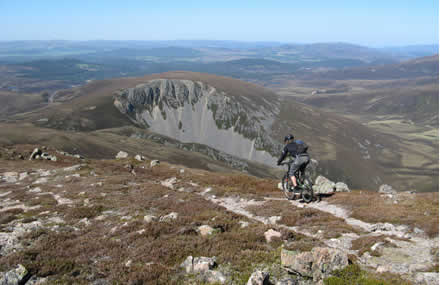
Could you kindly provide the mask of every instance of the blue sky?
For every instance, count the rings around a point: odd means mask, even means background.
[[[439,27],[439,14],[438,0],[390,0],[312,1],[274,1],[246,0],[198,1],[185,0],[177,1],[144,1],[58,0],[0,0],[0,40],[52,40],[56,39],[75,40],[160,40],[193,39],[256,41],[274,41],[303,43],[324,42],[347,42],[371,46],[409,45],[438,43]]]

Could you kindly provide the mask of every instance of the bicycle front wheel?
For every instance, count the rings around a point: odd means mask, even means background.
[[[295,196],[292,185],[292,183],[289,176],[287,174],[283,176],[282,182],[283,192],[285,196],[288,200],[293,200]]]

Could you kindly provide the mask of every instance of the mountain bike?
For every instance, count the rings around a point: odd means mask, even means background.
[[[292,182],[289,175],[290,169],[292,165],[293,161],[289,161],[280,164],[289,166],[288,167],[287,171],[283,177],[281,182],[284,194],[288,200],[294,200],[297,194],[307,203],[311,202],[314,198],[313,191],[313,187],[312,189],[313,184],[308,176],[305,175],[305,171],[301,169],[297,170],[294,174],[296,178],[297,184],[299,189],[294,189]]]

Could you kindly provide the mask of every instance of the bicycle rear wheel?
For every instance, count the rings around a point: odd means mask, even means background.
[[[303,189],[301,194],[302,198],[306,203],[310,203],[313,199],[314,196],[313,191],[313,185],[309,178],[307,177],[305,177],[303,183]]]

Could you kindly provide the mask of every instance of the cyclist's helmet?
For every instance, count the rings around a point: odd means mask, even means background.
[[[291,140],[295,139],[293,138],[295,137],[291,134],[287,135],[284,137],[284,142]]]

